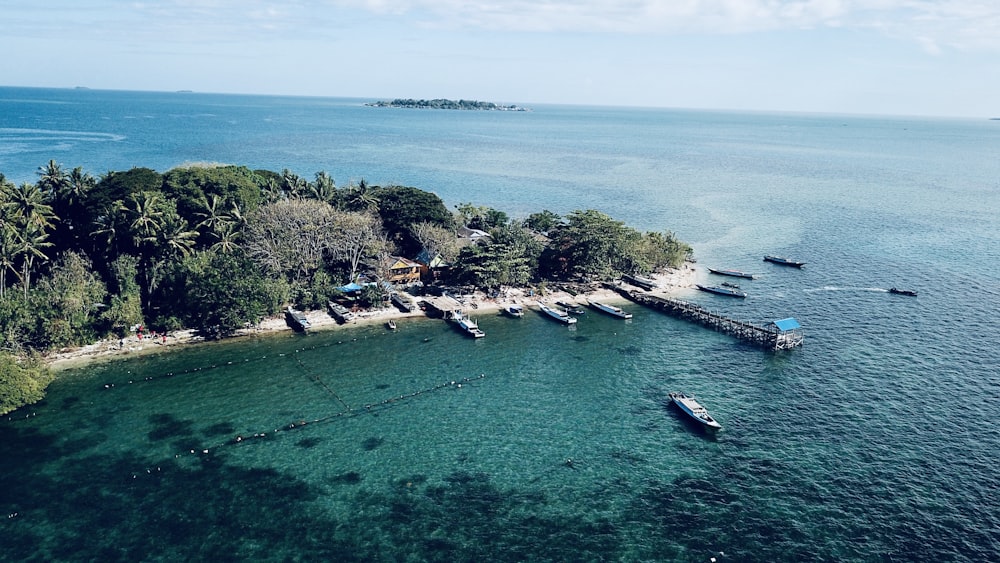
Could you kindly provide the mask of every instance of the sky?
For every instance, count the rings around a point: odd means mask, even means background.
[[[1000,0],[186,0],[0,0],[0,84],[8,86],[66,87],[372,98],[469,99],[519,105],[558,104],[958,117],[1000,117]]]

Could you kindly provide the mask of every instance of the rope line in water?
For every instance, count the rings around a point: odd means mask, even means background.
[[[332,421],[337,419],[367,414],[395,406],[400,402],[443,389],[461,389],[463,385],[485,378],[485,373],[475,377],[467,377],[460,380],[453,380],[407,394],[400,395],[364,405],[363,409],[349,409],[340,411],[311,420],[300,420],[291,422],[276,428],[271,431],[257,432],[249,436],[237,435],[234,439],[197,449],[191,449],[185,452],[173,455],[175,460],[187,455],[210,455],[213,451],[226,447],[230,447],[256,440],[268,438],[274,435],[301,429],[306,426]],[[144,472],[150,475],[161,472],[162,464],[131,473],[131,479],[136,479]]]
[[[238,360],[233,360],[222,363],[218,363],[186,369],[174,372],[173,371],[151,376],[147,376],[140,379],[129,379],[126,384],[131,384],[155,381],[163,379],[205,371],[230,367],[234,365],[242,365],[251,362],[256,362],[274,358],[275,357],[283,357],[290,354],[297,354],[301,352],[312,351],[339,345],[343,345],[347,341],[339,340],[300,348],[288,353],[281,353],[276,356],[270,356],[266,355],[253,358],[244,358],[242,361]],[[117,388],[117,384],[113,382],[103,384],[103,389],[113,389]],[[353,338],[348,342],[358,342],[359,338]],[[360,338],[360,340],[366,340],[370,337],[366,335]]]
[[[317,375],[309,371],[309,370],[297,355],[294,358],[303,371],[308,377],[316,382],[338,401],[350,412],[351,407],[335,392]]]

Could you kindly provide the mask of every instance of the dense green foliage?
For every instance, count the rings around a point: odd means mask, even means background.
[[[311,181],[290,171],[251,170],[243,166],[189,165],[162,173],[146,168],[107,172],[98,179],[78,168],[67,171],[53,160],[38,169],[38,182],[13,185],[0,174],[0,351],[17,357],[124,335],[140,324],[158,332],[190,328],[209,338],[222,338],[280,311],[290,303],[307,308],[322,307],[339,293],[336,288],[365,275],[369,279],[385,279],[391,255],[415,258],[422,253],[452,265],[436,279],[492,290],[552,280],[596,280],[679,265],[691,249],[669,233],[641,233],[595,210],[575,211],[564,218],[549,211],[531,214],[525,221],[513,221],[501,210],[461,202],[452,214],[437,195],[410,186],[369,186],[365,180],[340,189],[326,172],[317,172]],[[7,357],[1,394],[12,405],[39,398],[45,379]],[[388,297],[382,285],[367,285],[357,302],[380,307]]]
[[[0,352],[0,415],[5,414],[23,405],[37,402],[43,397],[45,388],[51,381],[53,377],[50,371],[36,362],[24,362],[24,366],[16,357],[4,352]]]

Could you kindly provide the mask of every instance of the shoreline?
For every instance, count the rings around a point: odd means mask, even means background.
[[[228,341],[232,339],[280,333],[293,330],[287,323],[283,315],[263,319],[257,326],[238,330],[234,335],[220,340],[207,340],[194,334],[194,330],[188,329],[169,333],[165,341],[148,337],[141,340],[133,335],[124,339],[124,345],[120,345],[118,339],[106,339],[76,348],[66,348],[44,355],[44,364],[57,375],[67,370],[89,366],[100,362],[138,356],[165,353],[173,349],[184,349],[194,346]],[[611,302],[629,301],[611,289],[602,288],[595,291],[573,295],[562,290],[548,291],[542,296],[529,295],[522,289],[509,290],[504,299],[492,299],[478,291],[467,304],[478,312],[499,312],[506,304],[519,304],[527,307],[561,300],[583,302],[588,298]],[[310,331],[328,331],[387,322],[391,319],[422,317],[428,318],[425,312],[419,309],[407,313],[393,306],[385,309],[363,311],[357,314],[354,320],[341,324],[324,310],[303,311],[310,324]],[[697,268],[686,263],[680,268],[652,276],[656,280],[658,287],[654,293],[667,294],[693,287],[698,273]],[[413,296],[416,303],[422,299],[418,296]]]

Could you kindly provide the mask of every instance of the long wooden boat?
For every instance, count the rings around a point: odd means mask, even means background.
[[[775,256],[771,255],[765,255],[763,259],[765,261],[780,265],[795,267],[800,268],[805,265],[805,262],[801,262],[784,257]]]
[[[738,270],[726,269],[722,269],[708,268],[709,272],[714,274],[735,277],[750,279],[754,279],[754,275],[749,273],[743,272]]]
[[[342,324],[354,319],[354,314],[345,307],[333,301],[328,301],[328,310],[338,323]]]
[[[622,319],[632,319],[632,314],[616,306],[611,305],[588,299],[588,304],[597,310]]]
[[[693,398],[683,393],[671,392],[669,396],[674,404],[678,406],[683,412],[699,423],[711,429],[720,429],[721,425],[708,413],[706,409]]]
[[[577,319],[558,309],[549,307],[544,304],[539,303],[539,307],[541,311],[553,319],[568,325],[577,323]]]
[[[286,319],[290,326],[295,330],[303,332],[312,326],[305,314],[295,310],[289,305],[285,313]]]
[[[747,297],[747,293],[736,289],[718,286],[705,286],[697,283],[696,286],[699,290],[719,295],[733,297],[743,298]]]

